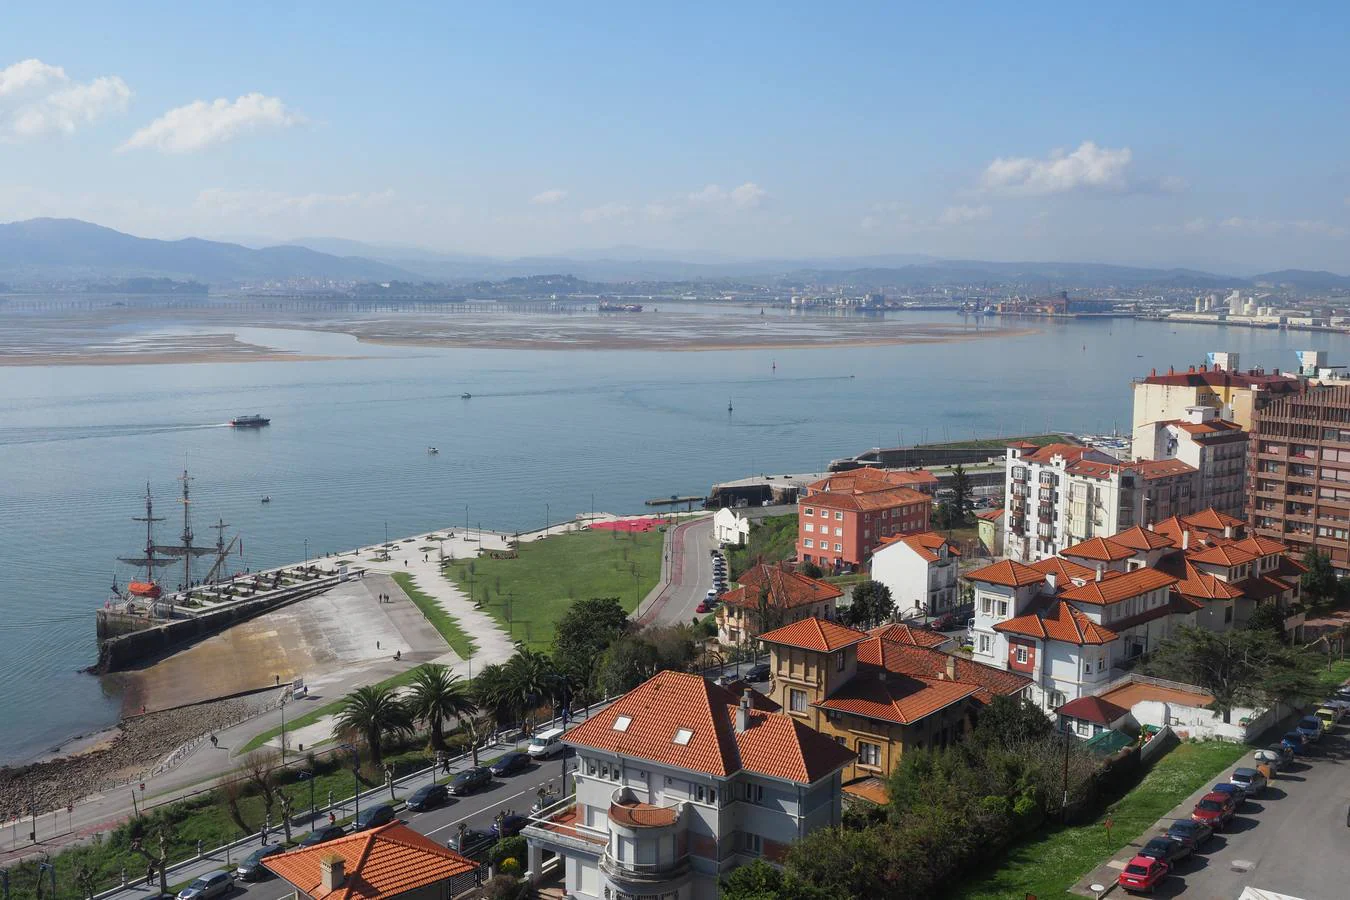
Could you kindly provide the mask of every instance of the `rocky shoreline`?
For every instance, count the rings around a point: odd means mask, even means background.
[[[164,757],[183,744],[207,732],[222,729],[266,708],[271,700],[271,693],[238,697],[153,713],[123,721],[107,740],[83,752],[18,767],[0,767],[0,821],[57,809],[104,789],[110,781],[131,779],[148,772]]]

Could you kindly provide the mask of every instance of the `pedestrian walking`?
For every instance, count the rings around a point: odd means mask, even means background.
[[[328,817],[330,824],[330,826],[335,825],[336,819],[335,813],[330,810]]]
[[[216,734],[212,733],[209,738],[211,744],[214,748],[218,748],[218,740]]]
[[[265,825],[260,828],[259,832],[260,838],[260,845],[266,845],[267,842],[268,832],[266,825]]]

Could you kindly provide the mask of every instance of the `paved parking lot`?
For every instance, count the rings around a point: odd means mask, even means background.
[[[1160,884],[1153,896],[1194,898],[1198,900],[1237,900],[1246,886],[1308,900],[1341,900],[1350,896],[1350,818],[1350,725],[1342,723],[1281,772],[1261,796],[1247,801],[1224,832],[1218,833],[1196,854],[1177,863],[1173,875]],[[1162,832],[1174,818],[1187,818],[1196,801],[1215,783],[1225,780],[1230,768],[1172,811],[1167,818],[1074,889],[1080,892],[1086,882],[1113,883],[1125,859],[1152,837]],[[1111,897],[1129,896],[1116,887]],[[1237,765],[1254,765],[1250,755]]]

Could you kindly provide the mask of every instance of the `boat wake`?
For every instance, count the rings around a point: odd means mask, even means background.
[[[150,423],[143,424],[86,425],[70,426],[16,427],[0,428],[0,446],[42,443],[52,443],[132,436],[142,436],[216,428],[230,428],[229,423]]]

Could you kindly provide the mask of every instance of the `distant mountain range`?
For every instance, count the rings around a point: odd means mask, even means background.
[[[478,255],[443,253],[410,246],[372,244],[336,238],[310,238],[268,247],[193,238],[170,241],[137,237],[91,223],[69,219],[34,219],[0,225],[0,278],[12,284],[50,280],[93,281],[134,278],[169,278],[202,281],[218,287],[272,279],[306,278],[345,281],[446,281],[458,284],[563,273],[590,282],[677,281],[737,281],[776,286],[785,290],[811,285],[906,289],[935,285],[1012,284],[1026,290],[1155,287],[1203,290],[1280,287],[1303,291],[1350,289],[1350,276],[1321,271],[1287,270],[1240,277],[1184,268],[1154,268],[1088,263],[1016,262],[940,259],[919,254],[783,259],[735,259],[704,255],[704,262],[689,262],[675,252],[626,246],[558,255],[501,259]]]

